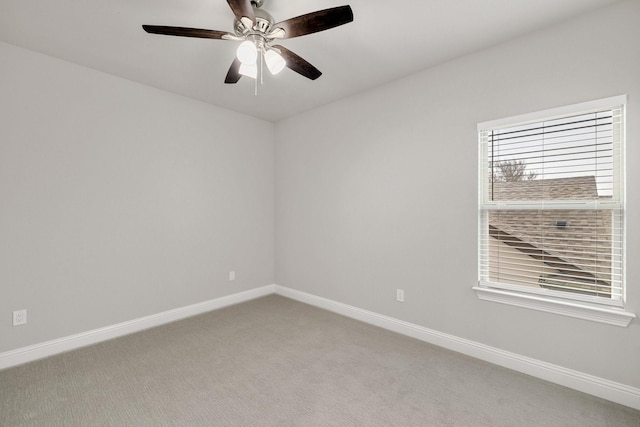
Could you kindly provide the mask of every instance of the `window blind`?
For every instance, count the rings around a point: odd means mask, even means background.
[[[479,267],[480,284],[568,298],[618,304],[623,300],[623,240],[624,232],[622,146],[624,135],[624,105],[569,113],[544,119],[480,129],[480,208]]]

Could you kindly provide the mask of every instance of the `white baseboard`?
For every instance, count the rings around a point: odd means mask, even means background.
[[[259,288],[179,308],[105,327],[6,352],[0,354],[0,369],[7,368],[129,334],[153,327],[272,294],[276,294],[374,325],[482,360],[627,406],[640,410],[640,389],[516,354],[458,337],[321,297],[277,285],[269,285]]]
[[[0,354],[0,369],[3,369],[90,345],[182,319],[247,301],[275,293],[275,284],[262,287],[167,311],[139,318],[109,326],[29,346],[6,352]]]
[[[510,369],[627,406],[640,410],[640,388],[630,386],[537,360],[434,330],[338,302],[281,286],[275,284],[275,293],[288,298],[330,311],[445,348]]]

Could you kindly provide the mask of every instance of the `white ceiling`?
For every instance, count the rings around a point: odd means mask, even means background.
[[[406,0],[402,1],[362,0],[265,0],[263,8],[278,21],[322,9],[350,4],[354,13],[354,22],[326,31],[280,42],[322,70],[323,74],[316,82],[309,80],[287,69],[275,77],[267,74],[255,97],[253,79],[243,78],[235,86],[223,83],[239,42],[146,34],[141,28],[142,24],[180,26],[232,31],[233,15],[225,0],[0,0],[0,40],[111,74],[267,120],[275,121],[403,77],[459,56],[497,44],[517,36],[537,30],[618,0]]]

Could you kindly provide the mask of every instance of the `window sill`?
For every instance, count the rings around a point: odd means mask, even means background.
[[[608,324],[623,327],[627,327],[632,320],[637,316],[633,313],[627,312],[622,309],[590,305],[583,303],[525,294],[511,291],[488,288],[479,286],[472,287],[476,293],[477,297],[482,300],[496,302],[551,313]]]

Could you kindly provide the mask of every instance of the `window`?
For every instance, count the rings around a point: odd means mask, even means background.
[[[479,171],[479,282],[475,289],[479,298],[626,326],[635,315],[624,311],[625,294],[624,283],[624,146],[626,97],[621,96],[533,114],[479,124],[480,162]]]

